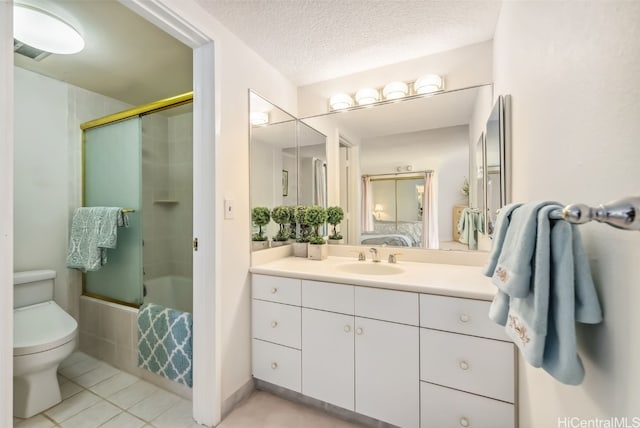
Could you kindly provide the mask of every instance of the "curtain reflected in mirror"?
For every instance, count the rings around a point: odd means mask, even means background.
[[[363,176],[361,183],[362,206],[360,243],[364,245],[381,245],[435,249],[439,249],[438,228],[437,187],[433,171],[427,171],[423,173],[402,174],[375,176]]]

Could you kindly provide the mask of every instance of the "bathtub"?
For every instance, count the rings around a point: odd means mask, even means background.
[[[146,295],[143,299],[144,303],[155,303],[169,308],[173,308],[185,312],[192,313],[193,291],[191,278],[176,276],[165,276],[152,279],[145,280],[144,285],[146,289]]]

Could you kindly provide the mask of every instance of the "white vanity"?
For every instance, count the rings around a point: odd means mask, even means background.
[[[480,267],[409,262],[400,262],[396,265],[375,264],[383,268],[370,274],[366,273],[370,261],[356,262],[353,258],[333,257],[323,261],[312,261],[288,257],[252,267],[253,313],[252,321],[253,341],[252,361],[255,378],[330,404],[400,427],[445,428],[461,427],[512,428],[516,426],[516,352],[502,329],[488,318],[489,305],[495,291],[488,279],[481,276]]]

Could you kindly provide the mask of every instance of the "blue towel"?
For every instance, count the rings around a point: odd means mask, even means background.
[[[80,270],[84,272],[97,270],[107,263],[107,249],[116,248],[117,240],[117,226],[128,226],[128,220],[126,215],[122,213],[122,207],[80,207],[75,210],[72,222],[66,263],[67,267]]]
[[[477,249],[478,237],[478,233],[484,233],[484,222],[481,213],[476,209],[464,208],[457,226],[457,230],[461,233],[460,238],[460,242],[463,243],[468,244],[470,249]]]
[[[192,387],[192,360],[193,356],[192,333],[192,314],[150,303],[145,303],[140,308],[138,314],[138,366],[171,380]]]
[[[485,270],[486,276],[492,276],[498,290],[490,309],[490,317],[496,322],[505,326],[506,331],[520,350],[526,361],[535,367],[541,367],[562,383],[576,385],[581,383],[584,377],[584,369],[577,353],[575,322],[594,324],[602,322],[602,313],[577,227],[563,221],[549,220],[550,211],[561,208],[558,204],[547,202],[537,202],[518,206],[508,206],[504,213],[498,215],[498,228],[504,238],[500,246],[498,241],[494,242],[489,265]]]

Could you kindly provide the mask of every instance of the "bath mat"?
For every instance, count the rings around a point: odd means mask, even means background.
[[[145,303],[140,308],[138,315],[138,366],[171,380],[192,387],[192,314],[150,303]]]

